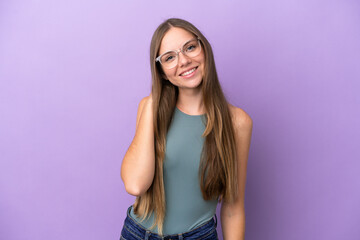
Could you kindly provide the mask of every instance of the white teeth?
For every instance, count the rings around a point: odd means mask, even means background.
[[[194,68],[182,74],[181,75],[181,76],[185,76],[190,74],[195,71],[196,68]]]

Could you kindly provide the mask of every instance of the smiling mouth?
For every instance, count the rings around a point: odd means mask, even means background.
[[[197,68],[198,67],[195,67],[191,69],[190,70],[185,72],[179,75],[182,76],[186,76],[194,72]]]

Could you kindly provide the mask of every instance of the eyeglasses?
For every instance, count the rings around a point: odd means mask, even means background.
[[[174,67],[178,65],[179,53],[181,52],[186,56],[192,58],[197,56],[201,51],[201,45],[200,40],[201,39],[197,38],[196,39],[192,39],[186,42],[180,49],[166,52],[162,54],[156,58],[156,62],[160,62],[163,67],[167,69],[175,68]]]

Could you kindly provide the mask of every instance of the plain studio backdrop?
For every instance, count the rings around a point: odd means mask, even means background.
[[[138,102],[150,93],[151,81],[149,59],[150,41],[155,28],[168,17],[178,17],[190,21],[202,31],[213,47],[219,78],[225,93],[231,103],[243,109],[252,117],[254,126],[249,156],[245,204],[246,210],[246,240],[321,240],[360,240],[360,120],[360,6],[359,1],[342,0],[198,1],[150,1],[90,0],[85,1],[55,0],[1,0],[0,5],[0,239],[7,240],[79,240],[119,239],[127,209],[136,199],[126,193],[120,178],[121,161],[134,135]]]

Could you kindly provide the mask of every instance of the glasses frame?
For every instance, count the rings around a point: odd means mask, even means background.
[[[190,58],[183,50],[184,46],[191,41],[192,41],[196,39],[197,40],[200,47],[200,49],[199,54],[200,54],[202,49],[201,46],[201,41],[199,37],[198,37],[191,39],[185,42],[182,46],[182,47],[177,50],[171,50],[164,53],[159,56],[155,59],[155,62],[159,62],[163,67],[162,61],[161,63],[161,58],[162,56],[171,52],[176,52],[177,62],[179,58],[179,53],[182,52],[183,54],[184,55]],[[177,64],[172,67],[168,68],[164,67],[167,69],[171,69],[177,66],[178,65],[178,61]],[[196,56],[198,56],[197,54]]]

